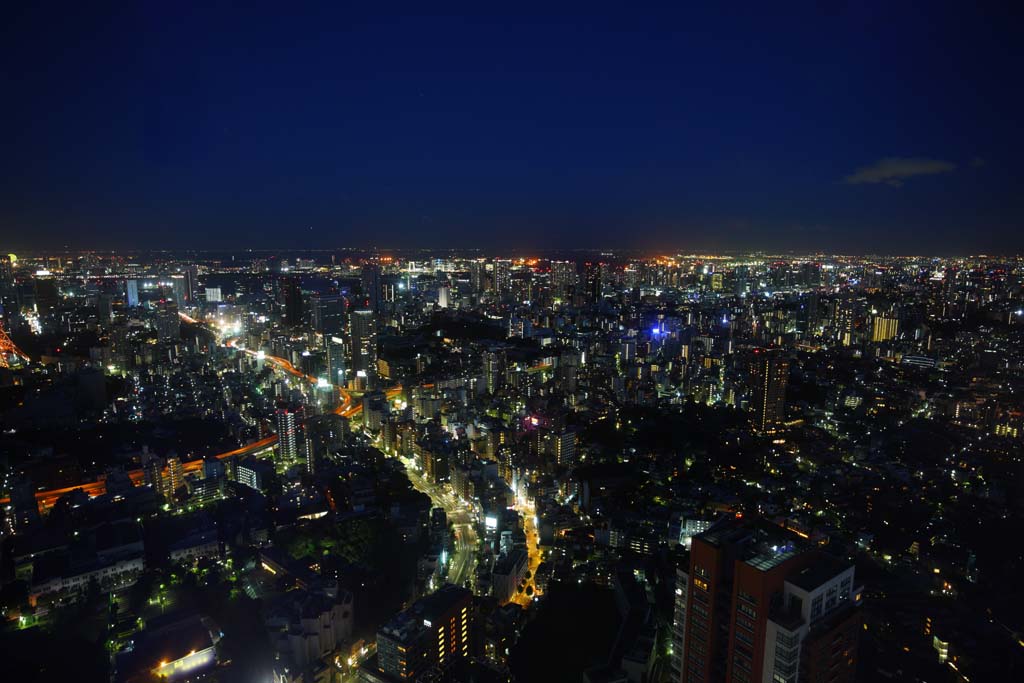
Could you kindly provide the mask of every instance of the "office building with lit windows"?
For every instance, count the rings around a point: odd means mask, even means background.
[[[473,631],[472,593],[466,589],[449,584],[417,601],[410,607],[393,618],[377,632],[377,658],[368,660],[360,670],[360,680],[366,683],[407,681],[414,682],[439,673],[459,660],[470,657],[470,642]]]
[[[752,390],[752,418],[755,430],[765,433],[773,433],[785,421],[785,395],[789,372],[789,360],[775,353],[762,351],[755,352],[750,374]]]
[[[878,316],[873,319],[872,332],[872,342],[877,343],[892,340],[898,335],[899,327],[899,322],[896,318],[884,316]]]
[[[373,310],[355,310],[351,315],[350,322],[351,348],[352,358],[351,369],[356,372],[362,371],[368,373],[375,370],[376,362],[376,320]]]
[[[557,298],[564,300],[568,299],[571,295],[575,288],[576,282],[576,266],[574,262],[568,261],[551,261],[551,273],[550,280],[552,293]]]
[[[499,259],[494,261],[493,268],[493,284],[494,290],[499,296],[507,294],[511,292],[511,273],[512,261],[504,259]]]
[[[298,456],[299,436],[301,417],[298,412],[287,407],[279,407],[275,413],[280,458],[293,459]]]

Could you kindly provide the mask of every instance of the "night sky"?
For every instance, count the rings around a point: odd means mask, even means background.
[[[1022,22],[1009,3],[808,3],[664,3],[645,7],[638,3],[479,3],[423,15],[445,4],[338,3],[312,12],[281,1],[256,9],[214,2],[215,9],[192,9],[165,2],[6,5],[0,27],[0,250],[54,247],[149,248],[412,246],[506,248],[784,249],[951,254],[1024,250]]]

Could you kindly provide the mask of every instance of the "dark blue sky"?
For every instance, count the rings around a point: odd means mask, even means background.
[[[478,3],[444,11],[440,4],[334,3],[313,12],[279,1],[254,10],[217,2],[212,9],[181,8],[175,3],[50,4],[7,7],[0,28],[0,249],[50,246],[147,247],[239,247],[451,246],[831,249],[852,252],[944,253],[1024,250],[1021,158],[1024,153],[1021,22],[1010,5],[907,3],[661,3],[560,4]],[[368,13],[372,6],[388,6],[389,14]]]

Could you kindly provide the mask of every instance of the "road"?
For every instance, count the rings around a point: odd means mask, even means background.
[[[529,579],[526,580],[523,592],[514,594],[512,601],[524,607],[528,606],[535,596],[539,596],[541,592],[536,586],[535,579],[537,569],[542,559],[539,547],[539,537],[535,522],[535,509],[528,503],[522,502],[516,507],[522,517],[527,549],[528,559]],[[526,588],[533,586],[532,595],[527,595]]]
[[[468,580],[472,586],[475,577],[476,555],[479,542],[472,515],[467,506],[459,501],[452,493],[426,481],[414,467],[410,459],[400,458],[405,465],[410,481],[415,489],[428,495],[435,506],[443,508],[453,528],[455,547],[449,563],[448,578],[449,582],[462,586]]]

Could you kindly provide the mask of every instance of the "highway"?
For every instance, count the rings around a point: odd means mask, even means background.
[[[475,578],[476,555],[479,542],[472,515],[467,506],[461,502],[451,493],[426,481],[414,467],[411,459],[401,458],[406,467],[407,473],[412,484],[415,489],[428,495],[434,505],[444,509],[453,528],[455,547],[449,563],[448,581],[457,585],[464,585],[468,580],[471,586]]]

